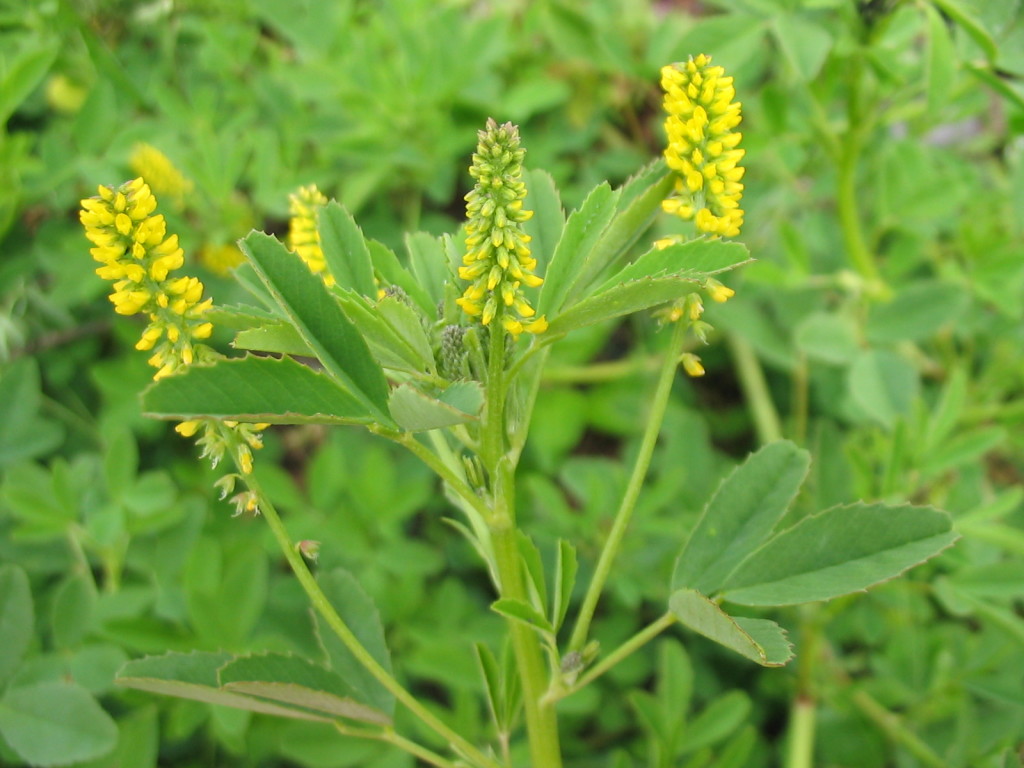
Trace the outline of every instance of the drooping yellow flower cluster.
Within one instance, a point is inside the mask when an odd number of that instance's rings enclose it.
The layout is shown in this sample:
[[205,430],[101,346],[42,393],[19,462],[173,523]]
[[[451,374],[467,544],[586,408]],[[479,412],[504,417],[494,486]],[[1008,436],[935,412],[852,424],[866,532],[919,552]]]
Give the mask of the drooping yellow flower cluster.
[[661,69],[665,109],[668,114],[665,125],[668,139],[665,155],[668,166],[678,173],[674,194],[662,204],[664,210],[687,220],[693,219],[698,231],[715,236],[736,237],[743,223],[743,212],[739,207],[743,189],[744,168],[739,165],[745,151],[737,147],[743,135],[734,130],[741,121],[741,104],[736,102],[732,77],[726,77],[723,67],[710,65],[711,57],[702,54],[686,62],[667,65]]
[[314,184],[301,188],[295,193],[289,196],[291,215],[287,240],[288,247],[300,256],[314,274],[320,274],[327,286],[333,286],[336,280],[328,268],[322,249],[317,220],[319,210],[329,202]]
[[145,179],[153,193],[161,196],[165,201],[170,200],[175,209],[182,209],[187,196],[191,193],[194,187],[193,182],[184,175],[163,152],[149,144],[140,142],[133,147],[129,162],[129,166],[134,174]]
[[529,236],[522,230],[522,223],[530,219],[534,213],[523,209],[523,201],[527,193],[525,183],[521,181],[522,163],[525,152],[519,145],[518,128],[509,122],[500,126],[490,118],[485,129],[478,134],[479,141],[469,173],[476,181],[473,190],[466,195],[468,224],[465,253],[458,277],[471,283],[456,302],[468,315],[488,325],[496,318],[513,337],[523,332],[542,333],[549,325],[544,317],[535,318],[535,311],[523,293],[522,287],[537,287],[544,281],[533,273],[538,262],[530,255]]
[[111,297],[116,312],[123,315],[147,314],[150,322],[135,347],[140,350],[153,350],[149,363],[158,369],[154,377],[158,379],[194,361],[194,340],[208,339],[214,326],[203,318],[213,301],[203,299],[204,286],[196,277],[172,277],[171,273],[183,265],[183,252],[178,243],[177,235],[167,235],[165,217],[154,213],[158,202],[141,177],[115,188],[99,186],[99,196],[83,200],[80,216],[87,237],[94,245],[90,252],[95,259],[104,265],[95,271],[105,279],[114,281]]

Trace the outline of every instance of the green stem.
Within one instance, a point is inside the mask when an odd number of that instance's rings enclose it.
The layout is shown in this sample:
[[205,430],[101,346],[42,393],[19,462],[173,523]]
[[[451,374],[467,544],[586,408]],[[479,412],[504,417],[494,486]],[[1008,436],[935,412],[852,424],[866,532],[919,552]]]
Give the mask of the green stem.
[[387,672],[365,648],[337,612],[321,590],[302,557],[296,550],[275,508],[252,474],[244,476],[245,484],[259,497],[259,507],[292,570],[313,606],[360,664],[407,709],[457,750],[480,766],[499,768],[498,764],[449,727],[424,706],[391,675]]
[[877,725],[894,741],[901,744],[908,749],[915,758],[925,765],[934,768],[942,768],[949,765],[925,743],[905,726],[901,719],[881,705],[865,691],[861,689],[854,693],[852,699],[857,708]]
[[816,704],[814,700],[798,695],[794,700],[790,713],[789,736],[786,755],[785,768],[813,768],[813,755],[815,736]]
[[633,469],[610,532],[602,550],[596,569],[592,577],[579,612],[569,644],[569,651],[579,651],[585,645],[595,610],[631,519],[637,499],[647,473],[661,427],[678,364],[678,358],[687,330],[686,323],[677,322],[665,354],[638,454]]
[[[498,591],[502,597],[524,602],[529,600],[523,579],[515,519],[514,480],[514,463],[507,454],[508,449],[505,422],[505,402],[507,395],[505,363],[505,332],[496,321],[491,327],[485,410],[483,416],[480,457],[488,471],[492,506],[488,519],[498,579]],[[532,629],[521,623],[510,619],[508,626],[522,690],[528,740],[532,763],[535,768],[560,768],[561,760],[557,719],[553,703],[541,701],[547,686],[547,676],[539,638]]]
[[381,432],[382,436],[388,437],[407,449],[416,456],[439,476],[465,501],[477,512],[485,518],[489,516],[490,511],[482,500],[455,470],[436,454],[418,440],[412,432],[397,433]]
[[674,615],[670,613],[666,613],[654,622],[644,628],[613,651],[605,656],[574,684],[570,687],[561,691],[548,693],[548,698],[555,701],[570,695],[576,692],[595,680],[630,655],[649,642],[677,621]]
[[550,367],[543,372],[543,379],[545,383],[568,384],[584,384],[616,381],[636,373],[657,370],[661,361],[657,356],[635,356],[621,359],[577,366],[567,365]]
[[429,764],[442,768],[457,768],[455,763],[400,735],[392,729],[375,730],[353,727],[341,722],[335,722],[334,726],[339,733],[355,738],[362,738],[389,743]]
[[767,385],[763,370],[751,345],[746,340],[730,333],[727,338],[744,395],[752,414],[759,444],[764,445],[782,438],[782,429],[779,417]]

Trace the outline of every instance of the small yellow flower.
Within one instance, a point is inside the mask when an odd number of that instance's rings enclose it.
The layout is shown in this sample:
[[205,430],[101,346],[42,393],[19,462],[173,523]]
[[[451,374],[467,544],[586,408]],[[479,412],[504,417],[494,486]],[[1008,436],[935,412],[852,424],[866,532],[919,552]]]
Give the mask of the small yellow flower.
[[742,196],[744,168],[739,164],[746,152],[738,147],[743,135],[734,130],[741,121],[741,104],[736,101],[732,77],[726,77],[723,67],[710,65],[711,57],[702,54],[685,62],[662,67],[662,86],[665,92],[664,107],[668,115],[665,124],[668,140],[665,156],[667,164],[677,174],[673,196],[663,202],[663,210],[687,220],[693,220],[698,231],[713,236],[736,237],[743,222],[743,211],[738,207]]
[[708,278],[705,286],[711,299],[718,303],[723,303],[735,295],[735,291],[716,280],[712,278]]
[[193,182],[184,176],[181,172],[165,154],[155,147],[146,143],[137,143],[133,148],[129,161],[129,165],[133,173],[145,179],[153,192],[167,200],[169,199],[176,210],[183,209],[186,197],[194,190]]
[[545,317],[535,317],[535,311],[523,293],[522,287],[537,287],[544,281],[533,272],[537,265],[528,245],[530,238],[523,230],[522,223],[530,219],[534,212],[523,209],[523,201],[527,193],[525,183],[521,181],[522,163],[525,150],[519,147],[518,128],[509,122],[500,126],[490,118],[485,129],[478,134],[479,142],[469,172],[476,180],[475,188],[467,194],[466,251],[458,275],[470,283],[456,303],[472,318],[479,318],[482,325],[489,325],[497,318],[505,330],[514,336],[524,332],[536,334],[544,332],[548,325]]
[[689,353],[685,353],[680,357],[680,362],[687,374],[692,377],[699,377],[705,375],[705,370],[701,364],[699,356]]
[[244,257],[239,248],[233,245],[225,244],[217,245],[207,244],[199,251],[199,259],[207,268],[219,275],[225,275],[244,261]]
[[314,274],[319,274],[327,286],[333,286],[336,280],[329,270],[322,250],[317,221],[319,210],[329,202],[314,184],[301,188],[289,197],[291,215],[287,240],[288,247],[300,256]]

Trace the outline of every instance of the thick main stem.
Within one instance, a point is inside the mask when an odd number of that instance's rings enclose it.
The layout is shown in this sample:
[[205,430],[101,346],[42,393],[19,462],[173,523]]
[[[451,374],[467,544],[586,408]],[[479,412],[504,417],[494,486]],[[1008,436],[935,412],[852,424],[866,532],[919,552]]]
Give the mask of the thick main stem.
[[[481,439],[481,456],[489,474],[492,505],[488,519],[501,597],[528,603],[519,554],[515,519],[514,467],[508,453],[504,410],[507,391],[505,365],[505,333],[496,322],[491,328],[486,402]],[[523,696],[527,733],[532,764],[536,768],[560,768],[561,756],[556,712],[553,703],[541,701],[547,687],[547,675],[538,635],[524,624],[510,619],[508,625]]]
[[569,644],[569,651],[579,651],[585,645],[593,615],[631,519],[637,499],[647,473],[663,420],[687,327],[685,323],[677,322],[666,352],[638,454],[629,481],[579,612]]

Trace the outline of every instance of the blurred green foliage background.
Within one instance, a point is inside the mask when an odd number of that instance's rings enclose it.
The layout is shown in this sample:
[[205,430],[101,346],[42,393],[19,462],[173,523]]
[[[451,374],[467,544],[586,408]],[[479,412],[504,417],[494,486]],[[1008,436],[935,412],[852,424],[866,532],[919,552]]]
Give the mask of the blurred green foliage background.
[[[735,461],[764,440],[786,435],[813,451],[812,482],[797,506],[815,509],[860,498],[935,504],[954,513],[962,543],[903,581],[787,616],[800,658],[784,671],[759,670],[694,636],[677,633],[562,704],[568,765],[581,766],[784,766],[793,701],[814,700],[818,711],[815,765],[836,767],[1015,766],[1024,736],[1024,399],[1024,11],[1019,0],[680,0],[676,2],[249,0],[0,0],[0,663],[0,763],[21,765],[25,733],[10,713],[53,696],[70,703],[63,761],[93,766],[410,766],[410,758],[339,736],[330,729],[113,688],[113,674],[126,659],[167,650],[317,650],[303,596],[276,557],[259,519],[235,518],[209,491],[214,476],[166,425],[141,418],[136,395],[150,379],[133,320],[113,316],[76,219],[79,198],[134,176],[130,157],[139,141],[163,151],[192,185],[179,201],[162,197],[162,210],[218,303],[237,297],[220,250],[254,228],[283,232],[289,191],[312,182],[347,205],[368,235],[401,250],[406,231],[453,232],[463,215],[469,157],[486,117],[518,122],[530,167],[549,170],[571,208],[600,180],[619,184],[662,150],[658,67],[704,51],[734,75],[745,113],[747,244],[758,261],[731,282],[737,298],[707,313],[720,332],[703,354],[707,377],[678,382],[648,487],[595,631],[610,647],[661,613],[676,542]],[[502,628],[476,556],[444,521],[448,508],[425,468],[356,430],[272,429],[256,470],[297,537],[322,541],[320,568],[345,565],[380,606],[397,669],[471,739],[489,738],[471,639],[496,640]],[[588,329],[559,343],[538,406],[519,490],[525,522],[541,543],[569,537],[590,569],[621,493],[661,338],[654,323],[640,319]],[[673,231],[663,220],[650,238]]]

